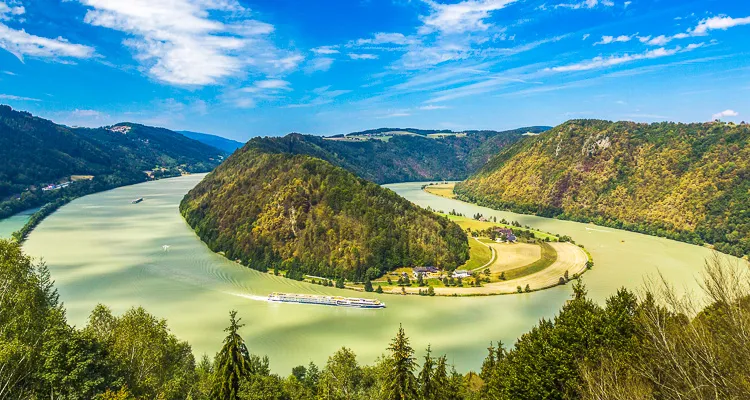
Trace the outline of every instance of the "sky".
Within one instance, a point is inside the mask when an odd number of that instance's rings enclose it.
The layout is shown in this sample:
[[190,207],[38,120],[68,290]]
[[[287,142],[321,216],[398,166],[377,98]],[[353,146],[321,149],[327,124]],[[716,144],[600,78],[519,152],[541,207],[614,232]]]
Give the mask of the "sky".
[[216,134],[243,141],[255,136],[272,136],[295,132],[328,135],[381,127],[410,127],[430,129],[507,129],[535,125],[556,125],[570,119],[585,118],[647,122],[668,121],[699,122],[717,119],[738,122],[750,118],[750,1],[742,0],[287,0],[0,0],[0,103],[72,126],[105,126],[123,121]]

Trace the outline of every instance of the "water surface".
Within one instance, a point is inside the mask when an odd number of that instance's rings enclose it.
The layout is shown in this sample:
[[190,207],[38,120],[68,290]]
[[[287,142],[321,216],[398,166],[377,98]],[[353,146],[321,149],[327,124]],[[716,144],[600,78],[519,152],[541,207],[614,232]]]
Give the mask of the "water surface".
[[0,239],[10,239],[13,233],[21,229],[27,223],[30,218],[39,208],[35,208],[26,210],[12,216],[4,219],[0,219]]
[[[46,218],[30,236],[24,247],[30,255],[44,258],[48,264],[71,323],[82,327],[94,305],[101,302],[120,314],[131,307],[142,306],[159,317],[166,318],[173,332],[191,344],[196,354],[213,354],[220,348],[230,309],[236,309],[246,325],[241,331],[253,353],[269,355],[273,371],[285,374],[294,366],[312,361],[322,365],[330,354],[342,346],[353,348],[362,363],[369,363],[382,353],[402,323],[415,348],[422,350],[430,343],[435,353],[446,353],[459,370],[479,369],[489,341],[511,343],[543,318],[552,318],[570,295],[570,285],[528,294],[487,297],[448,298],[367,294],[385,302],[388,307],[382,310],[362,310],[308,305],[272,304],[261,300],[273,291],[353,296],[353,292],[292,281],[247,269],[211,252],[195,235],[179,214],[178,205],[184,194],[199,182],[201,174],[129,186],[77,199]],[[593,253],[597,266],[584,276],[591,296],[600,302],[622,285],[632,288],[640,286],[644,275],[660,270],[677,284],[695,287],[694,277],[711,251],[704,248],[649,236],[590,225],[494,211],[422,192],[420,182],[386,186],[417,204],[447,211],[453,209],[468,215],[476,213],[519,221],[542,229],[569,235],[584,245]],[[131,199],[145,197],[141,204],[131,204]]]

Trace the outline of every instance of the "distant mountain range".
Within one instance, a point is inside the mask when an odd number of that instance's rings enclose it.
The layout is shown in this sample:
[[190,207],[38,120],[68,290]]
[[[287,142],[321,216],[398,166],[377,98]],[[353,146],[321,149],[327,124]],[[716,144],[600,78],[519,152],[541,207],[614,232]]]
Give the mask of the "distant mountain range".
[[[130,123],[124,123],[96,129],[66,127],[32,115],[26,112],[16,111],[7,106],[0,106],[0,157],[3,161],[0,165],[0,218],[29,207],[41,205],[53,199],[61,193],[69,194],[74,193],[81,194],[112,187],[149,180],[146,170],[153,178],[178,175],[182,172],[208,172],[218,165],[228,153],[169,130]],[[63,190],[41,191],[42,186],[52,185],[78,179]]]
[[455,191],[461,199],[491,207],[607,225],[699,244],[706,242],[714,244],[720,251],[739,256],[750,253],[750,125],[725,124],[720,122],[687,124],[665,123],[649,124],[592,120],[576,120],[568,122],[540,135],[529,137],[504,149],[471,178],[457,185]]
[[[421,134],[394,135],[385,140],[344,140],[343,136],[325,137],[297,134],[292,134],[282,137],[259,137],[251,139],[246,146],[262,149],[267,152],[310,155],[346,169],[365,179],[379,184],[410,181],[445,180],[462,180],[478,170],[494,155],[503,148],[523,138],[527,132],[537,133],[545,131],[547,127],[533,127],[506,131],[470,131],[460,136],[450,135],[430,138],[426,136],[437,132],[448,133],[450,131],[406,130]],[[365,132],[375,133],[394,132],[390,127]],[[360,131],[346,136],[363,135]]]
[[189,138],[221,150],[229,154],[233,153],[236,150],[244,145],[244,143],[219,136],[210,134],[187,131],[176,131],[179,133]]

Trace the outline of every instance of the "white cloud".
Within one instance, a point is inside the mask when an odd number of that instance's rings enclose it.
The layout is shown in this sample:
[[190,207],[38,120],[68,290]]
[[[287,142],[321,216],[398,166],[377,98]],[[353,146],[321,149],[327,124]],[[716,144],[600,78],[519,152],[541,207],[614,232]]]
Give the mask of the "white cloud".
[[9,5],[4,2],[0,2],[0,21],[8,20],[17,15],[22,15],[26,13],[26,9],[21,6],[15,5],[13,4]]
[[419,107],[419,110],[423,110],[428,111],[434,110],[445,109],[450,108],[446,106],[434,105],[425,105],[427,106],[423,106]]
[[447,34],[459,34],[476,31],[484,31],[491,26],[484,21],[490,17],[492,11],[499,10],[516,1],[517,0],[465,0],[458,3],[448,4],[441,4],[431,0],[422,0],[431,7],[431,13],[421,18],[424,25],[419,30],[419,34],[428,34],[437,31]]
[[490,92],[513,83],[523,82],[522,80],[513,77],[501,75],[494,75],[477,82],[458,87],[442,90],[435,93],[433,97],[426,101],[425,103],[436,103]]
[[610,0],[585,0],[580,2],[574,3],[566,3],[558,4],[553,7],[558,8],[581,9],[591,9],[601,4],[602,6],[609,7],[614,6],[614,2]]
[[602,36],[602,37],[601,41],[594,43],[594,45],[601,45],[614,43],[619,42],[628,42],[632,40],[633,36],[623,35],[621,35],[616,37],[614,36]]
[[241,89],[246,92],[257,92],[269,90],[281,90],[288,91],[292,90],[288,81],[277,79],[270,79],[264,80],[256,81],[253,86]]
[[411,115],[410,113],[406,112],[396,112],[384,115],[375,118],[380,119],[394,118],[403,117],[407,117]]
[[729,109],[726,110],[712,115],[712,119],[715,120],[727,117],[735,117],[739,115],[739,113],[733,110]]
[[335,49],[334,46],[322,46],[315,48],[311,49],[312,52],[319,55],[327,55],[338,54],[339,50]]
[[374,34],[373,38],[364,39],[360,39],[353,43],[360,46],[365,45],[378,45],[385,44],[404,45],[413,44],[417,40],[409,38],[404,35],[400,33],[385,33],[381,32]]
[[628,8],[632,3],[632,1],[626,1],[623,3],[624,7],[624,8]]
[[327,86],[319,87],[313,90],[312,89],[313,96],[307,96],[299,103],[287,105],[287,108],[303,108],[323,105],[331,103],[338,97],[351,92],[350,90],[330,90],[331,86]]
[[94,56],[95,50],[91,47],[83,45],[71,43],[61,37],[53,39],[34,35],[28,33],[24,30],[16,30],[0,23],[0,48],[4,49],[11,53],[21,60],[26,56],[44,58],[60,59],[69,58],[86,59]]
[[10,19],[14,16],[22,15],[25,14],[25,8],[21,5],[17,5],[12,2],[10,6],[5,2],[0,2],[0,20],[6,20]]
[[292,91],[291,84],[287,81],[279,79],[262,79],[254,82],[250,85],[239,89],[235,89],[230,91],[223,96],[226,101],[239,108],[252,108],[256,106],[259,101],[274,101],[283,98],[285,92]]
[[76,109],[70,113],[73,117],[88,118],[93,118],[97,119],[109,116],[108,115],[99,111],[90,109]]
[[351,59],[356,60],[370,60],[379,59],[378,55],[374,54],[363,54],[349,53],[348,55]]
[[215,84],[229,77],[242,76],[251,68],[264,73],[277,75],[295,69],[304,57],[292,52],[279,50],[265,37],[274,30],[272,25],[248,18],[249,12],[235,0],[210,1],[206,0],[132,0],[124,1],[102,0],[78,0],[91,9],[85,15],[84,21],[89,24],[123,32],[130,37],[122,42],[134,51],[136,59],[141,62],[151,76],[168,84],[201,86]]
[[726,16],[718,16],[702,20],[690,33],[696,36],[701,36],[705,35],[712,30],[726,30],[732,27],[750,24],[750,17],[740,18],[734,18]]
[[584,41],[588,39],[591,35],[589,34],[584,34],[582,40],[584,40]]
[[[613,66],[639,60],[652,59],[674,55],[681,51],[680,47],[672,49],[661,48],[638,54],[626,54],[621,56],[597,57],[590,60],[564,66],[560,66],[551,68],[546,68],[545,71],[560,72],[566,72],[585,71]],[[684,49],[687,51],[693,49]]]
[[17,74],[11,71],[10,71],[4,70],[6,71],[2,71],[2,73],[10,76],[16,76]]
[[311,73],[324,71],[328,71],[331,67],[335,59],[328,57],[318,57],[309,61],[303,70],[307,73]]
[[6,94],[0,94],[0,100],[4,100],[25,101],[34,101],[36,102],[41,101],[40,99],[25,97]]

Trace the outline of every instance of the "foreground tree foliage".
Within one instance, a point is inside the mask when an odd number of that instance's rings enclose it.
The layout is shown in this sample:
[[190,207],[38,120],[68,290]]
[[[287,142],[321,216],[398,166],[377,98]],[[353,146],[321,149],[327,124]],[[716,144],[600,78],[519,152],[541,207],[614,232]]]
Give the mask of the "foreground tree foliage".
[[737,256],[750,253],[750,221],[746,208],[750,201],[750,125],[725,124],[720,122],[691,124],[614,122],[594,120],[572,120],[536,137],[527,138],[504,149],[471,178],[456,185],[455,191],[459,198],[490,207],[611,226],[698,244],[711,243],[720,251]]
[[445,218],[418,207],[389,190],[364,180],[345,170],[322,160],[307,156],[265,152],[251,146],[252,142],[238,151],[194,188],[182,201],[180,208],[186,220],[210,248],[255,269],[263,271],[276,268],[286,270],[288,276],[301,277],[303,273],[335,279],[360,280],[371,279],[397,267],[430,265],[453,270],[468,258],[468,238],[459,226]]
[[435,357],[428,346],[420,366],[404,329],[400,327],[384,354],[371,365],[362,365],[353,351],[344,347],[332,355],[320,370],[314,363],[294,368],[286,378],[271,372],[269,359],[252,354],[241,336],[242,326],[236,312],[231,312],[223,346],[214,358],[205,356],[196,364],[189,346],[170,333],[164,320],[159,320],[138,307],[117,316],[104,306],[95,307],[84,329],[69,327],[46,268],[24,256],[17,243],[0,240],[0,399],[86,399],[109,400],[162,399],[223,400],[398,400],[557,399],[609,400],[750,399],[750,273],[745,265],[734,267],[718,256],[707,263],[702,296],[678,296],[664,281],[648,284],[640,297],[624,289],[600,305],[588,299],[584,285],[576,283],[571,298],[553,320],[543,320],[507,350],[499,343],[491,346],[478,374],[472,372],[462,375],[449,365],[445,356]]

